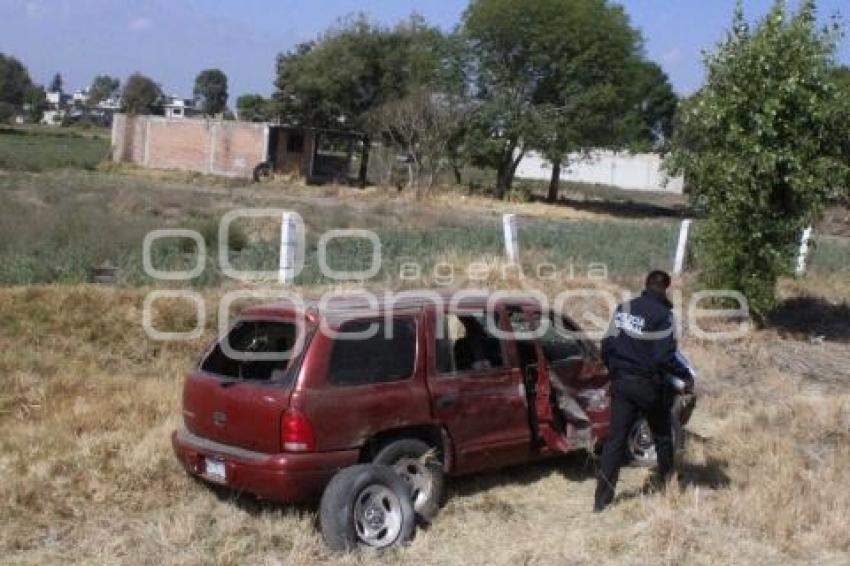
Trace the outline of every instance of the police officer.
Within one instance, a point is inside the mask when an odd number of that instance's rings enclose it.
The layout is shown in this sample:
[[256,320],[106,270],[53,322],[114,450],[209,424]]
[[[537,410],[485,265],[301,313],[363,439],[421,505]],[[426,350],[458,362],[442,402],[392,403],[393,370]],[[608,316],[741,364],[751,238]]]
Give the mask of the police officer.
[[656,449],[660,477],[667,482],[673,471],[674,449],[672,439],[669,397],[666,390],[665,376],[671,374],[681,378],[691,387],[693,382],[689,370],[676,357],[677,350],[671,304],[667,297],[667,290],[672,282],[670,276],[662,271],[653,271],[646,279],[646,287],[640,297],[618,306],[608,333],[602,343],[602,356],[612,378],[612,407],[610,434],[603,448],[593,511],[602,511],[613,501],[618,475],[626,453],[628,435],[640,416],[646,417],[651,430]]

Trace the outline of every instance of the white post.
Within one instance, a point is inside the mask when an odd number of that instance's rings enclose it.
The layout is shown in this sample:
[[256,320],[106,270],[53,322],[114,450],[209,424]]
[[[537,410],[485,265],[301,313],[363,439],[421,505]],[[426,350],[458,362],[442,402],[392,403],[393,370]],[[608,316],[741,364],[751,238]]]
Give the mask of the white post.
[[803,232],[797,261],[796,274],[799,278],[804,275],[806,270],[806,262],[809,250],[813,229],[812,227],[808,227]]
[[282,216],[279,273],[279,281],[283,284],[289,284],[293,282],[297,271],[297,252],[299,243],[298,240],[299,236],[297,221],[297,213],[291,212],[283,212]]
[[510,264],[517,264],[519,260],[518,233],[517,226],[517,219],[515,214],[503,214],[503,226],[506,258]]
[[682,222],[680,229],[679,237],[674,260],[674,274],[681,274],[683,270],[686,254],[690,227],[692,223],[692,220],[688,219]]

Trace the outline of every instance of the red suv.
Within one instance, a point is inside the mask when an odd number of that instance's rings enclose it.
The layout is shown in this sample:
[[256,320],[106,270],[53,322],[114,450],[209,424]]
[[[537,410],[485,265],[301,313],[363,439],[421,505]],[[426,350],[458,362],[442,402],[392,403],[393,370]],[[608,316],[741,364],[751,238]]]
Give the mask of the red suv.
[[320,514],[325,539],[332,548],[387,547],[409,539],[416,519],[429,521],[439,508],[444,476],[501,468],[579,449],[594,449],[607,433],[609,422],[609,381],[596,349],[569,318],[543,309],[535,298],[463,293],[461,297],[424,292],[385,297],[378,301],[361,296],[343,296],[307,305],[277,304],[247,308],[223,338],[213,345],[186,379],[183,397],[184,428],[173,433],[173,450],[188,472],[205,480],[276,501],[295,502],[323,496]]

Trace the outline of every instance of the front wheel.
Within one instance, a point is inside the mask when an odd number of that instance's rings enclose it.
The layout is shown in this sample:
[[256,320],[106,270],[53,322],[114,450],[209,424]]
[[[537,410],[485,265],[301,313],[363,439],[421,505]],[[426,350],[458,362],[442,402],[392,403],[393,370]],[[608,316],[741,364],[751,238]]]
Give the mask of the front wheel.
[[408,485],[390,467],[368,464],[349,467],[342,470],[333,478],[325,490],[320,505],[320,524],[325,543],[333,551],[350,551],[359,548],[371,548],[380,550],[404,544],[412,538],[416,520]]
[[[635,423],[627,438],[628,459],[634,465],[642,467],[651,467],[657,463],[657,452],[648,422],[643,416]],[[675,454],[684,449],[684,441],[683,426],[680,413],[680,404],[677,402],[671,411],[671,440]]]

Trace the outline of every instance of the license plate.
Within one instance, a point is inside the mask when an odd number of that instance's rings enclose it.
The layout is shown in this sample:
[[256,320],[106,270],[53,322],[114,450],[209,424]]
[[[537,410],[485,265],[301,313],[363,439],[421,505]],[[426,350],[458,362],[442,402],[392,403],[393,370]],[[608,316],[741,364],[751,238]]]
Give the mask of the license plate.
[[210,480],[222,483],[226,483],[226,470],[224,461],[206,458],[205,463],[205,471],[204,475]]

